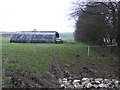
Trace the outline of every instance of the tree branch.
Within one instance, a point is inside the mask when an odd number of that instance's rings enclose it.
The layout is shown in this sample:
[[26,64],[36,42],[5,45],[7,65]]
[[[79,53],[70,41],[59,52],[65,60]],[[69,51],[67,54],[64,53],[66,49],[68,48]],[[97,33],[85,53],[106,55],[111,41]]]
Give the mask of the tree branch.
[[103,2],[98,2],[109,8],[110,9],[112,8],[110,7],[106,4]]
[[87,14],[96,15],[104,15],[104,13],[96,13],[88,12],[84,11],[81,7],[81,11]]

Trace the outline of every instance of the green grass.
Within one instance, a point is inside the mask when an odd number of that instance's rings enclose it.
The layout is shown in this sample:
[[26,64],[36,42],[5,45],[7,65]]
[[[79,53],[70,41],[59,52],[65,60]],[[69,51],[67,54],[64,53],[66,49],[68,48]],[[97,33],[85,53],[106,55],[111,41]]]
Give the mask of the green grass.
[[9,41],[10,39],[6,37],[4,37],[3,36],[2,41]]
[[[78,52],[76,52],[77,49],[83,47],[81,46],[85,46],[81,44],[82,45],[75,45],[61,44],[57,45],[59,44],[14,44],[8,43],[10,44],[6,43],[8,44],[3,44],[3,56],[7,56],[6,58],[10,59],[9,60],[7,64],[6,63],[4,64],[8,66],[4,68],[11,69],[15,70],[14,69],[14,68],[17,69],[24,70],[22,69],[40,70],[41,70],[41,71],[45,69],[50,68],[51,62],[53,58],[53,55],[59,56],[58,60],[64,63],[65,62],[73,61],[70,56],[73,52],[74,54],[77,53],[81,53],[82,56],[86,51],[82,52],[81,50]],[[26,66],[21,66],[24,65]],[[12,63],[13,62],[15,63]],[[41,64],[38,64],[39,63]]]
[[[104,58],[98,55],[95,51],[91,50],[91,56],[87,56],[87,49],[88,45],[81,43],[72,43],[54,44],[42,44],[24,43],[5,43],[3,42],[2,45],[2,49],[3,65],[3,69],[4,67],[6,74],[8,70],[9,71],[14,72],[18,71],[22,72],[27,71],[36,71],[45,75],[46,71],[50,71],[52,68],[53,63],[54,59],[54,55],[56,57],[59,64],[61,65],[62,69],[67,70],[74,73],[78,71],[84,67],[82,66],[88,66],[92,68],[92,63],[95,63],[95,67],[94,68],[98,67],[108,71],[113,67],[108,65],[111,63],[113,63],[113,61],[104,57]],[[63,38],[65,41],[73,40],[72,36],[68,37],[64,35]],[[7,78],[9,78],[8,77],[3,80],[5,80],[4,82],[6,86],[9,86],[9,84],[5,82],[9,81],[10,82]],[[69,67],[64,67],[65,64],[74,64]],[[6,41],[6,42],[10,40],[7,38],[3,38],[3,41]],[[96,57],[97,54],[98,56]],[[65,38],[66,37],[68,38]],[[80,57],[77,57],[78,56]]]
[[74,42],[74,38],[73,34],[60,33],[60,36],[64,41],[69,42]]
[[[43,71],[41,72],[51,69],[52,62],[54,58],[54,54],[55,55],[59,63],[63,64],[68,63],[75,62],[75,63],[87,60],[96,62],[99,66],[101,62],[103,66],[106,63],[111,61],[112,60],[107,60],[106,62],[105,58],[99,57],[91,57],[87,56],[87,45],[83,44],[28,44],[10,43],[4,43],[2,49],[3,47],[2,55],[3,53],[3,58],[4,56],[6,60],[7,58],[7,63],[3,63],[4,68],[8,70],[30,70]],[[81,57],[76,57],[76,55],[78,55]],[[93,52],[95,53],[94,50]]]

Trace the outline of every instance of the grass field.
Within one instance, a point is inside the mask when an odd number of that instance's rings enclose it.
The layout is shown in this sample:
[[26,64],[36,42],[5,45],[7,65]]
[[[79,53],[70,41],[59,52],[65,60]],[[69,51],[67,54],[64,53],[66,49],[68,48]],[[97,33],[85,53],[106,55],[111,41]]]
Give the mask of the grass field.
[[61,36],[63,40],[69,42],[74,42],[74,38],[73,33],[65,34],[67,33],[60,33],[60,38]]
[[[98,55],[98,53],[92,50],[91,53],[92,56],[87,56],[87,49],[88,45],[81,43],[73,43],[53,44],[43,44],[23,43],[9,43],[9,38],[7,37],[8,38],[3,37],[2,49],[2,53],[3,71],[3,81],[4,79],[3,87],[11,87],[15,86],[15,79],[13,84],[12,82],[14,77],[23,77],[18,79],[24,82],[23,78],[29,81],[32,78],[36,79],[40,81],[42,80],[40,79],[45,79],[50,82],[52,81],[48,73],[49,72],[54,75],[56,75],[56,79],[57,78],[61,77],[59,76],[60,72],[57,73],[57,70],[55,73],[55,67],[59,66],[60,70],[64,71],[65,72],[67,71],[71,76],[88,77],[99,77],[112,78],[116,78],[116,68],[118,67],[115,67],[117,63],[111,59]],[[74,41],[73,36],[67,35],[61,35],[62,39],[66,41]],[[22,87],[21,86],[20,84],[19,86],[17,82],[18,87]],[[56,63],[57,65],[57,66],[55,65]],[[96,56],[97,54],[97,58]]]

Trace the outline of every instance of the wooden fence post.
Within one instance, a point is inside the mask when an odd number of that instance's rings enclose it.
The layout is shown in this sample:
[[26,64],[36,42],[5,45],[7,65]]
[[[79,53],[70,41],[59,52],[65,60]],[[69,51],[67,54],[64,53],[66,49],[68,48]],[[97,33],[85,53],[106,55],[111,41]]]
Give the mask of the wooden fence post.
[[89,57],[90,53],[90,46],[88,46],[87,52],[88,50],[87,54]]

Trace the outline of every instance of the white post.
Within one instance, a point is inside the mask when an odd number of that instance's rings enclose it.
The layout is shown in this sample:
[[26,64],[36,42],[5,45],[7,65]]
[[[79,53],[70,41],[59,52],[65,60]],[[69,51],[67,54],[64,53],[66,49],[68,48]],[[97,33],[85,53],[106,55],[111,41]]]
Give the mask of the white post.
[[87,53],[89,57],[90,53],[90,46],[88,46],[88,53]]

